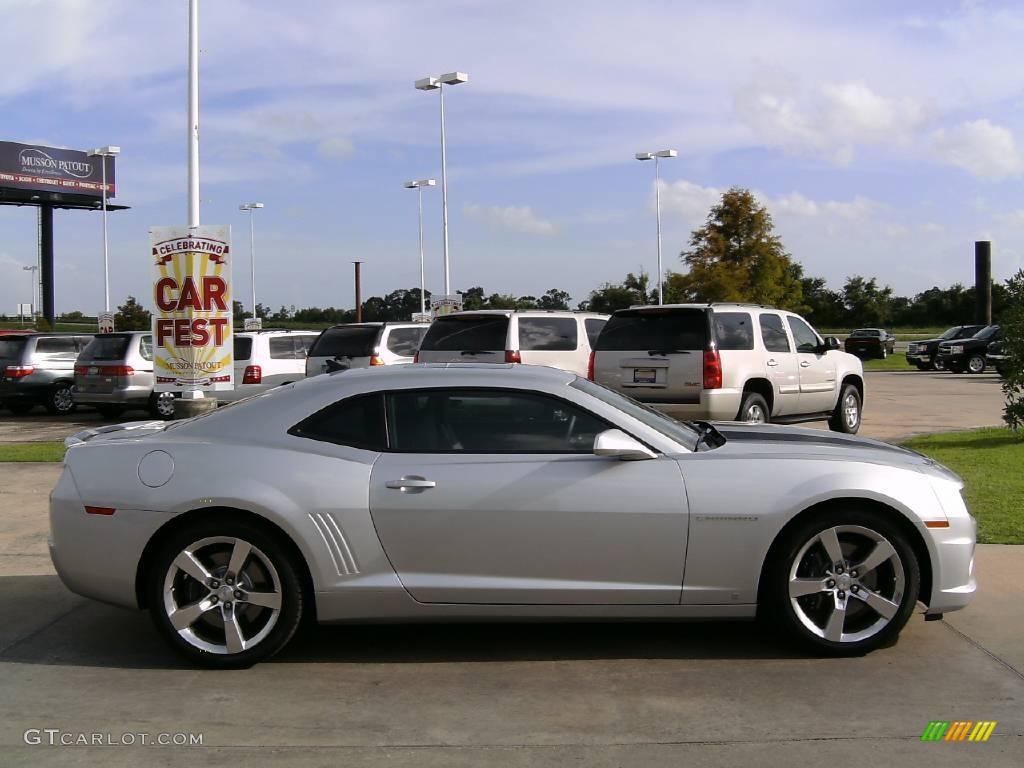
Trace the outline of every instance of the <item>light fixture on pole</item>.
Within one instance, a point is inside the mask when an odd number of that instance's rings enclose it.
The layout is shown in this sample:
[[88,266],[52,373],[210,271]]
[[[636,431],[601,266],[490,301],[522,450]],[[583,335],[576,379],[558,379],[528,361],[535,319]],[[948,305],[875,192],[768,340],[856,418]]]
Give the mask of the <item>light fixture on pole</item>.
[[250,245],[251,267],[251,282],[252,316],[254,320],[258,317],[256,309],[255,266],[254,222],[255,215],[253,211],[264,208],[264,204],[260,202],[248,202],[239,205],[239,211],[250,213]]
[[656,186],[657,247],[657,285],[658,305],[663,305],[663,277],[662,254],[661,219],[660,188],[660,175],[659,160],[663,158],[673,158],[678,156],[677,150],[670,149],[653,152],[639,152],[635,154],[635,158],[641,161],[654,160],[655,164]]
[[38,283],[36,279],[36,273],[39,268],[37,265],[23,266],[23,270],[31,272],[32,287],[31,310],[30,314],[33,322],[35,321],[35,317],[37,296],[37,289]]
[[91,150],[87,156],[101,158],[102,174],[102,220],[104,264],[104,308],[105,312],[110,312],[109,287],[109,264],[108,241],[107,208],[107,177],[106,170],[108,157],[116,157],[120,152],[120,146],[106,146]]
[[426,77],[415,81],[416,89],[424,91],[439,90],[441,142],[441,175],[442,197],[442,222],[444,277],[444,291],[446,296],[451,295],[449,251],[447,194],[446,173],[446,140],[444,110],[444,85],[455,85],[468,82],[468,74],[460,72],[453,72],[434,77]]
[[419,226],[419,247],[420,269],[420,285],[421,289],[420,302],[421,305],[420,314],[426,314],[425,289],[425,269],[423,235],[423,218],[422,189],[425,187],[432,187],[436,185],[436,180],[432,179],[424,179],[405,182],[404,187],[417,190],[418,202]]

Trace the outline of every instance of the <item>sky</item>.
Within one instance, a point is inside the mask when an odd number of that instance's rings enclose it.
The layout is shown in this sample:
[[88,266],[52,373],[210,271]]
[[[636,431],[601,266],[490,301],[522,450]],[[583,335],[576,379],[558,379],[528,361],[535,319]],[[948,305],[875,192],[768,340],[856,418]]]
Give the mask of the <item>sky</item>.
[[[237,205],[254,199],[266,204],[256,217],[256,300],[268,306],[353,306],[352,260],[363,260],[364,296],[419,285],[416,196],[403,182],[440,175],[438,94],[414,90],[414,79],[458,70],[469,74],[469,82],[445,91],[452,288],[534,296],[558,287],[580,302],[595,287],[640,270],[656,272],[654,167],[634,160],[634,152],[676,148],[680,155],[660,162],[665,269],[683,270],[678,254],[723,190],[735,185],[754,189],[793,257],[837,290],[850,274],[874,275],[903,295],[973,279],[973,240],[992,239],[995,277],[1003,280],[1024,265],[1024,67],[1020,67],[1024,4],[1003,2],[857,2],[618,0],[375,0],[371,2],[200,0],[201,223],[232,225],[236,296],[249,306],[249,220]],[[4,0],[0,42],[8,64],[0,80],[0,140],[78,148],[119,144],[116,201],[132,209],[110,214],[111,294],[116,305],[129,293],[150,306],[149,227],[186,222],[186,146],[187,2],[183,0]],[[57,311],[97,312],[103,301],[101,216],[91,212],[56,212]],[[0,206],[0,313],[30,299],[29,265],[37,260],[35,209]],[[428,291],[443,292],[440,186],[423,192]]]

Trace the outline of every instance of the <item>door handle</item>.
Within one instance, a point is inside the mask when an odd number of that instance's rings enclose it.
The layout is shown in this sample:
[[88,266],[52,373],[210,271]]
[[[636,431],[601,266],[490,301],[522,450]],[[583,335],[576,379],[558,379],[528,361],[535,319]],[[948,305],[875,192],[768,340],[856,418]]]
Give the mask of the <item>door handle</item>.
[[396,480],[385,481],[385,487],[391,489],[398,489],[402,490],[413,489],[424,489],[436,487],[436,482],[419,476],[409,476]]
[[810,363],[806,361],[802,361],[800,364],[801,367],[804,368],[810,367]]
[[768,366],[774,367],[778,365],[778,362],[774,359],[769,359],[766,363],[767,367]]

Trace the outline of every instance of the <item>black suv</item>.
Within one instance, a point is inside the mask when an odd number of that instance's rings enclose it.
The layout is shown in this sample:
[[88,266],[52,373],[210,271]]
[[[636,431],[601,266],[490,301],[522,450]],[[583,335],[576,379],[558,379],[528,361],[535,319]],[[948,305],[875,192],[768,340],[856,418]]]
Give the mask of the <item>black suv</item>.
[[967,339],[943,341],[939,344],[936,360],[937,366],[941,366],[956,373],[968,372],[974,374],[979,374],[985,371],[987,365],[986,356],[990,344],[1001,340],[1002,336],[1000,326],[996,325],[990,325],[985,327],[973,336]]
[[74,382],[74,367],[77,356],[92,339],[92,335],[81,335],[56,333],[6,334],[0,333],[0,402],[16,415],[28,413],[35,405],[43,405],[50,414],[64,414],[73,412],[75,408],[71,393]]
[[941,363],[936,359],[940,342],[957,340],[970,338],[983,329],[985,325],[962,325],[949,328],[938,338],[923,340],[909,343],[906,355],[908,363],[915,365],[919,370],[941,370]]

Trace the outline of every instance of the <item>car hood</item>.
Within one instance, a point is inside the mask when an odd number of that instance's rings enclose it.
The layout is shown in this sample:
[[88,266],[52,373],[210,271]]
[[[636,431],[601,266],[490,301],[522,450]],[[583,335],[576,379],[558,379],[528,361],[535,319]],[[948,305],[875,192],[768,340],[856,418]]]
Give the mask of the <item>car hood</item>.
[[843,461],[856,461],[902,467],[960,482],[960,478],[939,463],[914,451],[877,440],[817,429],[774,425],[759,425],[743,423],[722,423],[715,425],[726,439],[726,444],[715,450],[731,453],[799,459],[823,459]]

